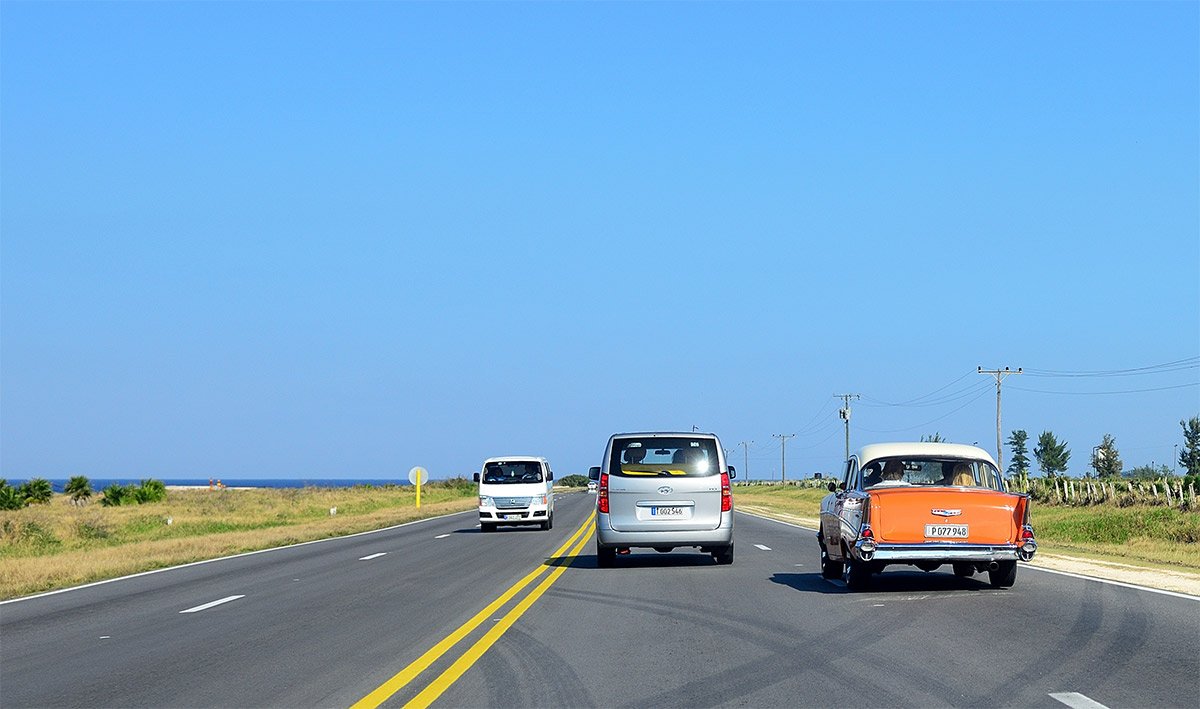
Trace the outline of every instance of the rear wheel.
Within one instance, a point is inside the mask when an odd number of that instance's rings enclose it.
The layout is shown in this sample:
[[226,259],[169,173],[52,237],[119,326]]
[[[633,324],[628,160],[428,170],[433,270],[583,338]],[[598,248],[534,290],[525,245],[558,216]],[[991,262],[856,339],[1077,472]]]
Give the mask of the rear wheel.
[[732,543],[725,547],[717,548],[712,554],[713,557],[716,563],[720,565],[727,565],[732,564],[734,548]]
[[611,568],[615,562],[616,552],[615,548],[601,546],[597,541],[596,548],[597,566],[601,568]]
[[965,578],[973,575],[975,571],[974,565],[970,563],[960,562],[955,562],[953,565],[953,571],[955,576]]
[[821,546],[821,570],[823,578],[828,579],[837,579],[841,578],[844,572],[843,563],[831,560],[823,543]]
[[848,588],[852,590],[861,590],[866,588],[870,585],[871,579],[871,571],[865,563],[849,559],[846,565],[846,583]]
[[994,587],[1001,588],[1011,587],[1015,582],[1016,574],[1017,570],[1016,565],[1016,561],[1002,561],[998,563],[998,569],[988,571],[990,584]]

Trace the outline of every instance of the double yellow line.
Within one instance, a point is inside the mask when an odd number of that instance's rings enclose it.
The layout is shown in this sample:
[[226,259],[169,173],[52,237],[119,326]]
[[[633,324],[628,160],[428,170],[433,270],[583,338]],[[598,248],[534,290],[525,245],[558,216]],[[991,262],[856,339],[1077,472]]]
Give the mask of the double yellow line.
[[440,675],[404,706],[407,708],[423,709],[431,704],[479,659],[534,602],[548,590],[563,573],[587,542],[594,527],[596,513],[595,509],[583,524],[549,559],[512,586],[469,620],[372,692],[354,704],[350,709],[374,709],[405,687],[454,646],[545,572],[553,561],[556,565],[552,572]]

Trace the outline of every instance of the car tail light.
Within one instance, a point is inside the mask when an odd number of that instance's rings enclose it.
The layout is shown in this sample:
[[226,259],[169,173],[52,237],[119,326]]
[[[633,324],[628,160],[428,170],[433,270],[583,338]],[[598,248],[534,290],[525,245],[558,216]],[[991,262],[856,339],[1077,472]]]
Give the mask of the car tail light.
[[732,499],[730,478],[726,471],[721,474],[721,512],[727,512],[732,511]]
[[861,539],[873,539],[873,532],[870,526],[864,524],[861,529],[859,535]]
[[1021,536],[1021,540],[1032,539],[1034,538],[1034,533],[1032,527],[1028,525],[1024,525],[1022,529]]
[[602,473],[599,482],[597,503],[599,513],[609,513],[609,477],[608,473]]

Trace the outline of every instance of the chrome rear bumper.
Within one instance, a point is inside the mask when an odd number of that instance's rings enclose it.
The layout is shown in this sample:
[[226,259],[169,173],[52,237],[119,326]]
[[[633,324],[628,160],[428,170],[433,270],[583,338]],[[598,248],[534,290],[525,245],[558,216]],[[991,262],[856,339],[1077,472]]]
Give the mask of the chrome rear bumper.
[[1036,543],[1028,539],[1021,548],[1014,544],[992,545],[939,543],[890,544],[886,543],[875,545],[874,551],[863,549],[863,540],[859,540],[854,547],[853,553],[860,561],[901,562],[931,561],[952,562],[984,562],[1018,560],[1029,561],[1036,552]]

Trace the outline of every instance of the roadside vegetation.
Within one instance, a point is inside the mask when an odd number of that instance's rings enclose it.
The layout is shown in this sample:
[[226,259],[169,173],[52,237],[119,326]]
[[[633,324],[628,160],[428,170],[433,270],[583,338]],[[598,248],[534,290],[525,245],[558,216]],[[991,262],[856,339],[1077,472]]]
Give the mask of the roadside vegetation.
[[261,489],[245,490],[167,490],[158,480],[118,493],[123,501],[118,504],[89,503],[79,484],[73,494],[55,494],[44,504],[21,504],[17,508],[0,510],[0,598],[8,598],[210,558],[360,532],[472,508],[477,504],[477,486],[464,478],[423,484],[421,510],[415,509],[415,489],[411,486],[358,486],[350,488]]

